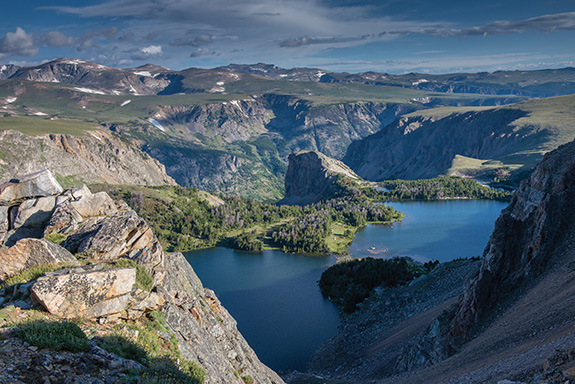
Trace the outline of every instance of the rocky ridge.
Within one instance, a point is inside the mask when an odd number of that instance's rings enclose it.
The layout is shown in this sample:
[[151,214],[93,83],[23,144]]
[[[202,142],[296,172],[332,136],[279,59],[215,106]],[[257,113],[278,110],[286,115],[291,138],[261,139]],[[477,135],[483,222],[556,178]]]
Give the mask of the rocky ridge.
[[343,178],[351,181],[358,182],[363,181],[350,168],[340,161],[330,158],[319,152],[315,151],[301,151],[289,155],[289,164],[285,182],[286,193],[284,198],[279,202],[280,204],[299,205],[311,204],[324,199],[328,199],[344,192],[346,188],[338,183],[338,178]]
[[0,183],[9,181],[8,175],[23,175],[47,167],[53,170],[61,181],[67,181],[68,186],[78,182],[95,183],[148,185],[176,185],[175,181],[166,174],[164,166],[159,162],[140,150],[135,146],[127,143],[112,133],[102,130],[89,131],[80,136],[61,134],[47,134],[32,136],[11,130],[0,130],[0,171],[4,176],[0,177]]
[[[3,268],[0,283],[10,282],[0,291],[1,321],[9,314],[14,321],[29,317],[28,312],[39,305],[42,309],[40,316],[52,318],[83,318],[97,328],[138,321],[151,311],[161,312],[171,333],[177,340],[182,357],[195,362],[205,370],[207,383],[244,383],[243,377],[250,377],[254,383],[282,384],[282,380],[272,371],[262,364],[238,331],[234,320],[222,306],[213,292],[204,288],[191,267],[181,254],[166,254],[151,230],[141,218],[122,201],[112,201],[106,193],[92,194],[85,186],[63,191],[48,170],[1,186],[2,209],[8,212],[2,219],[4,245],[0,251],[0,258]],[[5,332],[0,339],[7,339],[0,343],[0,363],[3,367],[0,378],[10,383],[20,383],[17,378],[42,371],[49,382],[63,380],[70,375],[80,377],[83,373],[67,366],[72,358],[66,353],[57,353],[26,346]],[[96,344],[87,352],[76,357],[85,364],[100,366],[101,373],[76,382],[94,382],[98,379],[117,383],[122,375],[120,368],[138,368],[138,363],[125,361],[108,353],[103,358]],[[58,370],[29,369],[25,364],[10,364],[2,357],[10,351],[20,351],[26,362],[46,360],[47,364],[58,365]],[[45,266],[47,262],[55,269],[64,268],[25,283],[11,283],[14,276],[33,267]],[[36,212],[44,212],[39,220],[28,201],[53,198],[56,202],[49,211],[39,205]],[[33,221],[24,220],[21,227],[16,227],[14,218],[24,205]],[[150,276],[149,287],[138,285],[136,276],[143,272]],[[61,246],[50,242],[46,238],[59,239]],[[23,230],[29,223],[34,231]]]
[[[511,202],[498,219],[477,272],[468,285],[461,280],[452,284],[463,288],[459,296],[437,302],[435,307],[400,321],[391,329],[373,313],[373,308],[386,307],[387,303],[380,300],[371,301],[366,310],[349,319],[339,336],[322,347],[315,358],[312,372],[327,375],[326,369],[340,367],[330,377],[361,381],[377,380],[382,383],[484,383],[488,382],[547,383],[565,383],[571,376],[575,361],[574,295],[575,257],[574,223],[572,219],[575,212],[575,142],[570,142],[547,154],[528,180],[523,182]],[[390,310],[384,318],[396,316],[399,310]],[[343,353],[349,340],[351,355]],[[370,361],[369,356],[383,356]],[[436,288],[428,292],[432,297]],[[361,339],[366,334],[371,337]]]
[[[512,174],[516,173],[519,180],[525,177],[542,158],[544,153],[575,138],[569,121],[558,117],[567,115],[575,100],[571,95],[552,99],[538,100],[497,108],[456,112],[417,112],[399,118],[376,133],[350,145],[342,160],[363,178],[374,181],[393,179],[409,179],[430,178],[445,174],[483,176],[501,169]],[[459,164],[466,161],[470,164]]]

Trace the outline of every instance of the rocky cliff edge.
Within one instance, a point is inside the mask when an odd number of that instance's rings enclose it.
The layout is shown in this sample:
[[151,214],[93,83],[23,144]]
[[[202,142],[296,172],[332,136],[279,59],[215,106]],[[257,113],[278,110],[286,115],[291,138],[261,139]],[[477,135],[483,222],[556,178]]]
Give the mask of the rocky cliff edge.
[[[63,190],[49,171],[43,171],[0,185],[0,293],[0,324],[11,320],[24,320],[30,316],[53,319],[86,319],[85,328],[121,329],[123,324],[136,323],[154,311],[161,313],[170,332],[157,331],[167,340],[175,338],[182,358],[196,363],[204,370],[207,383],[244,383],[246,379],[256,383],[279,384],[284,383],[274,372],[262,364],[237,329],[236,323],[212,291],[204,287],[182,254],[165,254],[150,226],[122,201],[114,201],[104,192],[92,194],[86,186]],[[0,355],[19,353],[30,365],[0,359],[0,378],[11,383],[27,382],[33,376],[48,382],[61,381],[72,376],[81,382],[120,382],[123,369],[141,368],[141,364],[114,356],[93,344],[89,352],[73,357],[23,345],[11,337],[9,328],[1,334]],[[43,266],[55,270],[30,281],[16,280],[22,273]],[[102,367],[93,374],[71,368],[75,359],[86,364],[98,364]],[[138,283],[140,274],[151,277],[146,287]],[[46,359],[48,368],[37,364]]]
[[315,203],[323,199],[328,199],[333,197],[344,190],[337,182],[339,176],[352,181],[361,181],[362,179],[358,176],[347,166],[342,162],[331,158],[317,151],[300,151],[289,155],[289,164],[285,180],[285,186],[286,190],[285,197],[278,203],[290,205],[302,205]]

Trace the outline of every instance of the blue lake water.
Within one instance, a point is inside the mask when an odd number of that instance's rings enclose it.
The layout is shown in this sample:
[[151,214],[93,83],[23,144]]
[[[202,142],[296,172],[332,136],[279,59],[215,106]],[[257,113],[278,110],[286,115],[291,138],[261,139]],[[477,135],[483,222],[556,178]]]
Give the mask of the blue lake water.
[[[220,247],[186,253],[186,257],[206,287],[213,289],[223,304],[237,321],[239,329],[262,361],[275,370],[305,370],[308,359],[318,346],[336,334],[339,323],[338,310],[332,303],[322,297],[317,284],[322,272],[335,261],[333,257],[314,257],[291,255],[276,251],[266,251],[258,254],[246,253]],[[480,256],[492,231],[495,220],[507,203],[473,200],[451,200],[432,202],[401,202],[388,204],[406,214],[402,223],[397,223],[392,226],[370,225],[358,232],[350,248],[350,252],[354,257],[375,256],[384,257],[409,256],[422,261],[433,260],[446,261],[461,257]]]

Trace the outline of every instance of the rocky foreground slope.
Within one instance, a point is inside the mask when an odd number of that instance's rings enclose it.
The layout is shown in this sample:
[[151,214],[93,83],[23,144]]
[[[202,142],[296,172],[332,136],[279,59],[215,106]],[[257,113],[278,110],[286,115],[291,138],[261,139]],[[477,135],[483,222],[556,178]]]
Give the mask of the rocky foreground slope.
[[[85,319],[83,326],[87,332],[95,332],[101,339],[123,328],[128,334],[133,333],[126,325],[137,325],[154,311],[164,318],[167,331],[156,331],[169,347],[171,339],[176,341],[181,358],[195,363],[205,371],[206,383],[243,383],[247,380],[256,383],[279,384],[283,382],[275,373],[262,364],[237,329],[235,322],[211,290],[204,288],[182,254],[166,254],[146,222],[122,201],[114,201],[104,192],[92,194],[85,186],[63,190],[48,170],[16,179],[0,186],[0,284],[0,325],[30,318],[67,319]],[[100,348],[96,338],[91,341],[90,350],[75,355],[67,352],[53,352],[24,344],[13,336],[14,327],[2,330],[0,337],[0,381],[7,383],[48,382],[117,383],[125,376],[125,370],[144,368],[141,363],[120,358]],[[32,268],[49,265],[56,271],[28,282],[15,281],[15,276]],[[140,283],[140,274],[151,277],[147,284]],[[10,354],[19,354],[19,362],[9,358]]]
[[[329,378],[359,382],[374,380],[383,383],[495,383],[505,379],[528,383],[555,382],[562,383],[572,380],[575,363],[575,283],[575,220],[575,142],[571,142],[546,155],[530,178],[522,183],[510,204],[497,221],[477,274],[457,299],[429,306],[430,300],[416,295],[404,298],[409,304],[393,311],[394,298],[372,302],[371,306],[346,322],[341,335],[329,342],[313,357],[312,372]],[[392,314],[410,310],[414,299],[419,310],[399,322]],[[429,291],[442,292],[437,286],[442,280],[433,280],[433,273],[424,284]],[[373,308],[392,309],[379,318],[371,314]],[[540,381],[554,376],[556,381]],[[453,282],[453,288],[463,283]]]

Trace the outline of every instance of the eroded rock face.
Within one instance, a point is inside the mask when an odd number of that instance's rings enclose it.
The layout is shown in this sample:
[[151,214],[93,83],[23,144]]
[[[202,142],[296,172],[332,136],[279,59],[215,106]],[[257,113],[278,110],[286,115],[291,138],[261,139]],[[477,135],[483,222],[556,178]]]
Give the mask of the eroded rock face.
[[133,259],[140,259],[153,266],[160,264],[163,259],[163,252],[156,237],[148,224],[132,210],[118,212],[111,216],[86,220],[83,226],[69,235],[63,246],[74,253],[86,252],[99,262],[112,261],[123,255]]
[[136,273],[136,268],[121,268],[96,271],[87,271],[83,268],[59,271],[37,279],[31,290],[34,298],[39,302],[51,313],[60,317],[69,319],[80,318],[92,319],[107,316],[121,312],[125,309],[130,299],[130,293],[135,283]]
[[289,164],[285,182],[286,193],[284,198],[279,202],[285,204],[310,204],[334,196],[341,188],[335,183],[339,175],[357,181],[361,180],[350,168],[340,161],[328,157],[317,151],[301,151],[289,155]]
[[474,328],[495,305],[524,283],[542,273],[552,253],[566,236],[572,234],[575,229],[575,160],[575,142],[571,142],[546,155],[528,180],[523,182],[509,205],[498,219],[484,254],[484,259],[479,274],[460,300],[459,307],[452,323],[451,337],[466,340],[471,334]]
[[10,277],[25,269],[38,265],[46,264],[65,265],[77,265],[78,263],[75,257],[65,249],[44,239],[39,239],[27,238],[19,241],[13,246],[9,248],[0,248],[0,281]]
[[39,172],[33,173],[10,181],[0,186],[0,205],[15,205],[23,200],[32,198],[56,195],[62,193],[63,189],[58,183],[49,170],[44,170]]
[[163,309],[166,318],[166,322],[175,332],[180,342],[180,349],[184,357],[201,362],[211,383],[225,384],[230,383],[242,383],[242,379],[235,376],[234,372],[241,372],[241,376],[252,376],[254,383],[271,384],[280,384],[284,382],[277,374],[260,362],[257,356],[237,329],[236,322],[218,300],[213,291],[203,287],[200,280],[182,254],[177,253],[166,255],[166,269],[167,273],[162,284],[160,293],[167,302]]

